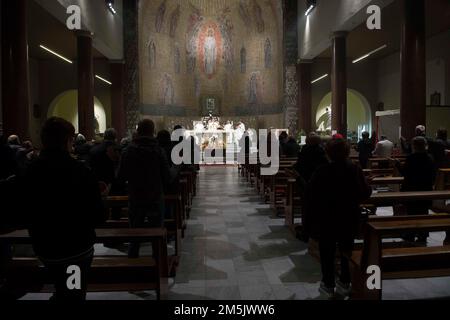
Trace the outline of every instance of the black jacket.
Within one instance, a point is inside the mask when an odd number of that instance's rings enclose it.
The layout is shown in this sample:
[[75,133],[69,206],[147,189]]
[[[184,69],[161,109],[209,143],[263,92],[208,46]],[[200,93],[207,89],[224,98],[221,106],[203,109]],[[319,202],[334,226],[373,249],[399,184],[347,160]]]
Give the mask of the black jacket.
[[298,157],[300,149],[300,147],[296,141],[294,140],[296,139],[289,139],[283,146],[282,151],[283,153],[281,154],[288,158],[297,157]]
[[319,145],[305,145],[298,156],[298,160],[296,166],[296,170],[304,180],[307,183],[311,178],[316,169],[326,164],[328,164],[328,160],[324,149]]
[[[408,156],[404,165],[399,167],[401,173],[404,177],[404,182],[402,185],[402,191],[432,191],[433,189],[436,173],[436,168],[432,156],[425,152],[423,153],[414,153]],[[428,210],[432,205],[432,201],[412,201],[405,204],[408,215],[422,214],[424,215],[428,214]]]
[[157,139],[146,137],[140,137],[133,141],[122,155],[119,171],[119,181],[124,181],[128,182],[128,190],[130,202],[136,205],[145,205],[155,203],[162,201],[166,187],[170,180],[169,165],[165,152],[158,144]]
[[35,252],[39,256],[46,259],[60,259],[69,258],[89,250],[93,246],[95,238],[95,227],[103,222],[105,218],[103,205],[98,184],[90,170],[84,165],[71,157],[69,153],[60,151],[42,151],[38,159],[30,165],[23,179],[26,203],[24,210],[27,225],[31,235]]
[[363,169],[367,168],[369,158],[373,157],[372,156],[372,153],[374,150],[373,142],[369,139],[367,140],[361,140],[358,142],[356,150],[358,151],[359,155],[359,159],[361,166]]
[[9,146],[5,144],[4,145],[0,145],[0,180],[5,179],[15,174],[16,170],[15,151]]
[[404,177],[404,182],[402,186],[402,191],[429,191],[433,190],[436,173],[435,165],[433,160],[431,156],[425,152],[423,153],[414,153],[408,156],[406,160],[404,165],[399,167],[401,173]]
[[311,237],[318,239],[323,238],[336,240],[353,238],[356,234],[361,212],[360,207],[361,202],[367,199],[371,196],[372,190],[366,180],[360,167],[349,161],[344,162],[327,164],[319,168],[312,177],[306,188],[305,211],[303,218],[303,223],[307,231]]
[[449,167],[450,163],[449,159],[445,151],[450,149],[450,146],[448,142],[440,139],[436,139],[429,144],[429,147],[428,152],[433,158],[436,168],[445,168]]
[[111,154],[118,151],[118,146],[115,142],[111,141],[105,141],[100,144],[93,147],[90,151],[89,163],[92,170],[98,181],[106,182],[104,183],[108,184],[112,184],[114,181],[116,173],[116,163],[112,158]]

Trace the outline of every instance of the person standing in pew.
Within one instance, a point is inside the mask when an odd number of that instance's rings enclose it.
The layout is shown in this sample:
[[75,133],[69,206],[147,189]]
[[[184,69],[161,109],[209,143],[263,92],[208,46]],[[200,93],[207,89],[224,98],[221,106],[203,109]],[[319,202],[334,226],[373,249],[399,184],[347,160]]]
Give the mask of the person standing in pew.
[[[105,131],[103,142],[93,147],[90,151],[89,164],[98,181],[104,183],[110,188],[115,188],[116,181],[116,171],[120,157],[120,148],[116,141],[117,137],[116,129],[110,128]],[[120,195],[118,194],[113,192],[113,195]]]
[[[163,149],[158,144],[158,140],[154,137],[155,133],[154,122],[149,119],[144,119],[138,125],[136,138],[133,141],[123,153],[119,169],[118,176],[119,181],[123,181],[128,182],[129,206],[129,219],[131,228],[148,227],[163,227],[165,211],[164,204],[164,194],[170,181],[169,162]],[[140,243],[130,243],[128,254],[130,258],[139,258]]]
[[284,146],[284,151],[283,155],[287,158],[297,158],[299,154],[300,150],[300,147],[295,138],[291,136],[288,139]]
[[[388,159],[392,158],[394,147],[394,146],[393,142],[389,141],[387,137],[383,134],[380,138],[380,140],[376,145],[373,155],[377,157]],[[377,166],[381,169],[384,169],[389,168],[389,160],[384,160],[379,162],[379,166]]]
[[434,160],[437,169],[450,167],[450,162],[448,157],[446,151],[450,149],[450,146],[447,140],[447,130],[441,127],[436,134],[436,140],[429,147],[429,152],[432,156]]
[[[170,176],[170,180],[167,186],[166,193],[170,195],[174,195],[178,194],[180,190],[179,183],[179,177],[181,169],[181,166],[175,165],[171,158],[172,148],[172,144],[170,132],[166,130],[160,130],[157,135],[158,144],[163,150],[168,160]],[[169,206],[165,208],[165,219],[173,219],[174,217],[175,208]]]
[[308,183],[316,169],[328,163],[328,159],[325,151],[321,144],[321,137],[315,133],[312,133],[307,137],[305,146],[303,146],[298,156],[298,159],[295,168],[298,173],[303,181],[303,184]]
[[[355,237],[357,232],[361,214],[360,204],[371,196],[372,190],[364,176],[362,169],[349,160],[350,147],[346,139],[334,138],[326,145],[326,150],[330,163],[318,168],[307,185],[305,196],[305,212],[303,218],[303,224],[312,239],[318,240],[319,246],[322,275],[322,280],[319,291],[331,298],[335,293],[336,284],[339,295],[345,296],[349,295],[351,282],[348,257],[352,251]],[[341,260],[341,273],[338,281],[335,281],[335,261],[337,248],[339,248]]]
[[362,169],[367,169],[368,167],[369,160],[371,157],[374,150],[374,147],[372,139],[370,139],[369,134],[368,132],[363,132],[362,134],[362,138],[358,143],[356,149],[356,150],[359,154],[359,159],[360,165]]
[[[404,182],[402,185],[401,191],[432,191],[436,176],[436,168],[432,157],[427,152],[427,146],[428,146],[426,138],[422,136],[418,136],[413,139],[411,144],[412,150],[412,154],[407,157],[403,167],[398,160],[395,163],[399,171],[404,178]],[[405,204],[406,210],[408,215],[428,215],[432,205],[431,201],[416,201]],[[413,242],[417,236],[418,237],[417,242],[426,242],[429,233],[422,233],[420,234],[415,234],[405,235],[405,240]]]
[[[55,293],[51,300],[84,300],[86,296],[87,280],[94,253],[95,227],[105,222],[105,212],[98,184],[93,173],[82,163],[71,157],[72,148],[75,130],[72,124],[63,119],[54,117],[47,120],[42,128],[41,137],[43,148],[37,160],[30,165],[23,179],[23,186],[28,205],[24,208],[25,219],[32,241],[35,253],[46,267],[55,286]],[[71,290],[67,288],[68,266],[79,266],[81,273],[81,290]]]

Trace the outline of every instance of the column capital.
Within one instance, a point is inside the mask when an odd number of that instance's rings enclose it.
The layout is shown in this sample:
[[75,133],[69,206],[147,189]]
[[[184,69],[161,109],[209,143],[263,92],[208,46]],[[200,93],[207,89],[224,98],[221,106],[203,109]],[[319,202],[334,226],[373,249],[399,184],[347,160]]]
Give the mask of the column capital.
[[332,39],[339,38],[346,38],[349,33],[348,31],[336,31],[332,33],[331,37]]
[[121,59],[116,59],[114,60],[109,60],[109,63],[112,64],[123,64],[123,65],[125,64],[125,60]]
[[93,38],[94,36],[94,35],[91,31],[87,30],[76,30],[75,33],[77,37],[86,37]]
[[312,64],[314,62],[313,59],[300,59],[300,57],[297,61],[297,63],[298,65],[303,64]]

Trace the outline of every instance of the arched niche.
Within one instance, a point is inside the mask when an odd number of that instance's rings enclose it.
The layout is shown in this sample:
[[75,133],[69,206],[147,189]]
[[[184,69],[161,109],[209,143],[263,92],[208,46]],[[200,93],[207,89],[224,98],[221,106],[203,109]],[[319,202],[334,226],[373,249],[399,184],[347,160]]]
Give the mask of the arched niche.
[[[352,89],[347,89],[347,117],[348,131],[353,132],[359,136],[363,130],[371,132],[372,128],[372,114],[369,102],[367,100],[362,94],[357,91]],[[316,110],[315,124],[317,129],[320,131],[324,131],[331,130],[331,121],[332,99],[332,93],[330,92],[323,97]]]
[[[59,117],[64,119],[68,121],[74,125],[76,132],[78,132],[78,90],[68,90],[58,95],[51,103],[47,113],[47,118],[54,117]],[[95,128],[95,134],[102,133],[107,129],[107,122],[106,111],[103,105],[98,98],[94,97],[94,110],[95,120],[94,124]]]

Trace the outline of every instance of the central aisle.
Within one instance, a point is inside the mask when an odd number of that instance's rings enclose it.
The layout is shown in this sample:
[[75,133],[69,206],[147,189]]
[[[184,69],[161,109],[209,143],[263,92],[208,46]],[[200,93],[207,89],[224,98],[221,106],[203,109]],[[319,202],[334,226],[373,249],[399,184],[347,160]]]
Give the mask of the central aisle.
[[236,167],[203,167],[199,175],[198,194],[194,201],[185,239],[184,238],[180,266],[170,295],[170,299],[312,299],[320,296],[317,289],[320,279],[320,265],[307,254],[307,246],[295,238],[283,225],[283,219],[271,219],[271,211],[268,205],[264,204],[254,189],[240,178]]

